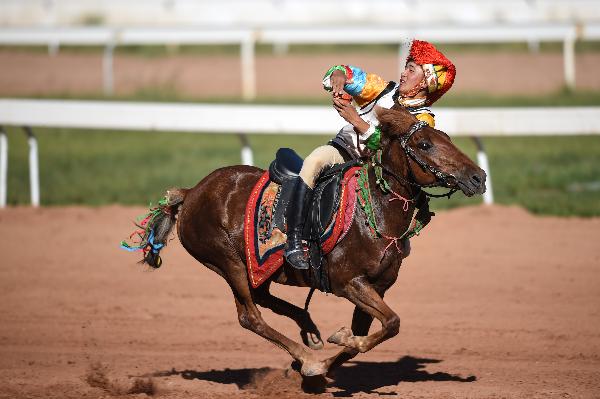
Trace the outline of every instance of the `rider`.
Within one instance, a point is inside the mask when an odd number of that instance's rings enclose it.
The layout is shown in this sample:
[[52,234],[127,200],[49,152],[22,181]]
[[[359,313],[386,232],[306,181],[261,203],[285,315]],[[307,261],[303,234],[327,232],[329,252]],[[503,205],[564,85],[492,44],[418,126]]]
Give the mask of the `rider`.
[[[375,149],[379,146],[380,134],[376,120],[375,105],[390,109],[397,101],[419,119],[434,127],[434,115],[428,107],[440,98],[452,86],[456,70],[453,64],[431,44],[424,41],[412,40],[406,66],[399,83],[386,81],[377,75],[366,72],[355,66],[340,65],[334,66],[327,71],[323,80],[325,90],[332,91],[334,108],[348,122],[328,144],[315,149],[304,161],[287,214],[287,239],[285,258],[295,268],[306,269],[310,266],[302,245],[302,232],[309,202],[316,179],[324,167],[358,157],[365,148]],[[344,91],[352,96],[357,108],[344,98]]]

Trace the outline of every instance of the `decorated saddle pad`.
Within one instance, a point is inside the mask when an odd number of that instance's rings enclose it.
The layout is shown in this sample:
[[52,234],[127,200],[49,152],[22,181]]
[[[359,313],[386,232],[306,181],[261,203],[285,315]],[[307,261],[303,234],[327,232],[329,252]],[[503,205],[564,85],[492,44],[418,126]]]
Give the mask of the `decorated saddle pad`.
[[[269,174],[267,170],[257,182],[252,191],[246,207],[244,225],[245,250],[249,277],[252,286],[256,288],[273,274],[284,263],[284,248],[287,238],[284,230],[274,224],[274,218],[281,190],[281,186],[269,180]],[[346,234],[349,229],[353,219],[356,206],[356,198],[357,178],[356,173],[359,168],[354,167],[347,170],[342,179],[339,206],[325,228],[321,238],[321,246],[324,254],[329,253]]]

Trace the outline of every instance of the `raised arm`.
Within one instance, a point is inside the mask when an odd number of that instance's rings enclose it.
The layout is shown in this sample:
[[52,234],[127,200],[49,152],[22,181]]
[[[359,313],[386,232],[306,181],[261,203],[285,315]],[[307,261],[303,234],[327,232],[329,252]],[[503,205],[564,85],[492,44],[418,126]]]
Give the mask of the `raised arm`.
[[[368,73],[358,67],[349,65],[336,65],[329,69],[326,73],[323,79],[324,90],[331,91],[335,94],[340,94],[342,88],[353,97],[355,101],[359,106],[363,106],[377,97],[386,87],[388,82],[376,74]],[[343,88],[340,87],[343,81]]]

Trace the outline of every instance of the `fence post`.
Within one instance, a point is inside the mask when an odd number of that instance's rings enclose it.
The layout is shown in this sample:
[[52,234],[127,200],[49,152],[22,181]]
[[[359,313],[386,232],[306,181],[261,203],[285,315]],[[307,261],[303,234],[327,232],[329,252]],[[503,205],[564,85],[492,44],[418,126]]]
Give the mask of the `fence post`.
[[104,95],[111,96],[114,91],[114,52],[115,44],[112,38],[109,43],[107,43],[104,50],[103,59],[103,91]]
[[564,39],[563,46],[563,56],[564,72],[565,84],[568,89],[575,89],[576,79],[575,62],[575,47],[576,37],[575,32],[569,31],[566,35]]
[[246,165],[253,166],[254,162],[253,161],[253,152],[248,139],[246,135],[242,133],[238,135],[242,143],[241,156],[241,160],[243,165]]
[[253,37],[249,36],[242,41],[240,45],[242,89],[242,95],[244,100],[253,100],[256,96],[256,83],[255,60],[255,45]]
[[51,56],[55,56],[58,54],[60,47],[60,46],[59,42],[52,42],[48,44],[48,54]]
[[29,161],[30,183],[31,205],[34,207],[38,207],[40,204],[40,192],[39,173],[38,150],[38,145],[37,140],[31,128],[25,126],[24,128],[25,132],[28,137],[29,149]]
[[7,179],[8,157],[8,143],[7,136],[3,128],[0,125],[0,208],[5,208],[7,204]]
[[492,181],[488,159],[487,155],[484,148],[483,143],[479,137],[474,136],[473,139],[477,147],[477,158],[479,166],[483,169],[486,174],[486,191],[483,195],[483,200],[484,204],[489,205],[494,203]]

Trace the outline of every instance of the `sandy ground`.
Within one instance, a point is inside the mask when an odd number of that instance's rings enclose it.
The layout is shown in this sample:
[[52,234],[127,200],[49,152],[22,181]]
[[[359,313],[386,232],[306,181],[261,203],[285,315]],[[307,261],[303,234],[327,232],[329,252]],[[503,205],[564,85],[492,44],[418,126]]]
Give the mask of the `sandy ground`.
[[[153,88],[173,90],[183,95],[196,97],[241,96],[241,77],[239,56],[212,55],[198,56],[174,55],[158,58],[149,58],[138,56],[117,55],[114,62],[116,94],[131,94],[145,88]],[[496,95],[519,94],[535,95],[559,90],[564,84],[562,55],[549,53],[532,54],[524,53],[499,52],[495,53],[449,53],[448,57],[456,64],[458,73],[452,92],[478,92]],[[96,94],[102,91],[102,60],[99,54],[76,54],[65,52],[52,56],[21,51],[11,51],[0,49],[0,96],[52,94]],[[329,55],[324,54],[279,56],[271,55],[259,55],[256,59],[256,83],[258,95],[268,97],[318,97],[323,95],[321,83],[322,76],[329,66],[342,63],[358,65],[391,80],[398,78],[397,58],[392,55],[379,55],[359,53]],[[576,63],[577,87],[586,90],[600,90],[600,74],[592,73],[600,62],[600,54],[577,54]]]
[[[0,398],[42,397],[58,398],[155,396],[169,398],[235,398],[267,397],[294,398],[303,396],[298,375],[287,369],[291,361],[287,354],[239,326],[231,293],[222,279],[191,259],[176,239],[163,251],[164,267],[151,273],[136,263],[138,256],[118,249],[118,242],[132,231],[131,221],[144,209],[112,206],[99,208],[12,208],[0,212]],[[385,298],[389,304],[402,318],[400,334],[340,369],[321,397],[398,395],[407,398],[600,398],[600,219],[535,217],[518,208],[481,206],[442,212],[421,236],[413,240],[413,251],[402,267],[398,281]],[[350,322],[352,307],[346,300],[316,293],[310,310],[324,337]],[[297,340],[296,325],[265,310],[267,322]],[[307,290],[276,285],[274,293],[302,305]],[[323,359],[338,349],[329,343],[322,352]]]

